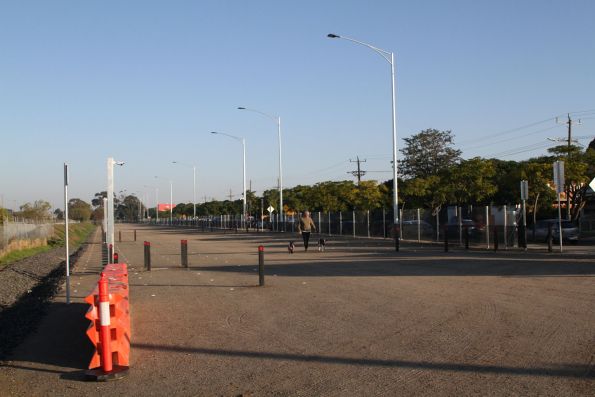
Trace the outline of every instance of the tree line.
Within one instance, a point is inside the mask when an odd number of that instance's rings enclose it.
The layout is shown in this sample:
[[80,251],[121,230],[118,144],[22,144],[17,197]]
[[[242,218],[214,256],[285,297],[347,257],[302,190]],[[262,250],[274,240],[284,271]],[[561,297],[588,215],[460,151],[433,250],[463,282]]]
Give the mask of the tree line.
[[[460,150],[455,148],[453,132],[428,129],[404,139],[405,145],[400,151],[398,188],[400,208],[424,208],[436,212],[446,205],[517,205],[520,201],[520,180],[527,180],[529,185],[528,213],[550,216],[554,214],[557,196],[553,182],[552,163],[557,160],[565,161],[565,194],[570,204],[571,218],[576,221],[587,202],[588,183],[595,175],[595,138],[586,149],[576,145],[561,145],[549,149],[548,154],[522,161],[508,161],[492,158],[476,157],[463,160]],[[358,184],[348,180],[319,182],[313,185],[300,185],[284,190],[284,210],[286,214],[297,213],[305,210],[330,212],[392,208],[393,180],[381,182],[372,180],[362,181]],[[155,208],[148,208],[134,195],[114,197],[115,218],[134,222],[146,216],[156,218]],[[103,219],[103,200],[108,194],[103,191],[95,194],[90,204],[78,198],[69,199],[69,218],[82,221],[89,220],[99,221]],[[268,189],[259,196],[253,191],[247,191],[246,198],[248,213],[257,217],[271,205],[278,213],[279,195],[278,189]],[[232,200],[214,200],[196,205],[197,216],[228,214],[240,214],[242,210],[242,199]],[[26,203],[13,215],[32,219],[46,219],[52,217],[49,203],[40,200],[33,203]],[[172,212],[174,217],[192,217],[194,209],[193,203],[178,203]],[[52,214],[58,218],[63,217],[62,211],[58,209]],[[163,212],[158,215],[164,218],[169,217],[169,212]]]

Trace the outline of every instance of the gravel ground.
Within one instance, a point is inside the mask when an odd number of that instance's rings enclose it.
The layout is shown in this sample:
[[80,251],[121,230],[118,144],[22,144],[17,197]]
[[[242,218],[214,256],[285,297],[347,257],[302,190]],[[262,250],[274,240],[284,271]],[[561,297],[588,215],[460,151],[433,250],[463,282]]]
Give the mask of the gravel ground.
[[[292,235],[194,233],[178,229],[139,227],[138,242],[127,240],[117,245],[120,258],[129,264],[132,330],[131,367],[128,377],[117,382],[97,383],[81,381],[91,356],[84,332],[89,323],[83,316],[87,308],[82,299],[96,284],[101,261],[100,244],[91,244],[78,261],[73,279],[73,303],[65,306],[63,291],[58,292],[39,330],[18,347],[0,371],[0,389],[7,396],[86,395],[278,396],[411,395],[484,395],[595,396],[595,257],[591,254],[559,254],[507,252],[450,252],[404,244],[398,254],[389,242],[331,238],[326,252],[304,251],[299,243],[295,254],[288,255],[286,245]],[[266,287],[258,287],[256,246],[265,245]],[[151,241],[153,272],[143,271],[143,240]],[[180,239],[188,239],[190,269],[180,268]]]
[[[0,271],[0,342],[0,360],[5,359],[12,349],[24,340],[26,336],[35,330],[47,308],[48,303],[56,293],[61,282],[65,276],[65,249],[61,246],[49,251],[29,257],[3,267]],[[75,263],[85,245],[71,255],[71,263]]]

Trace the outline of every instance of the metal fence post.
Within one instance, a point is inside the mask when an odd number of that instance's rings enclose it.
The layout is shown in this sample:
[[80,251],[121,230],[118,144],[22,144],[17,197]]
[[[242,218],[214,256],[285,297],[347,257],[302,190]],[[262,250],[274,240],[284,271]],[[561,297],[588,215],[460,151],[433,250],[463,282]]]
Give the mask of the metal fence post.
[[340,235],[344,234],[342,232],[342,213],[343,212],[339,211],[339,235]]
[[507,234],[507,206],[505,205],[503,206],[504,212],[504,222],[503,220],[504,226],[504,245],[505,251],[508,247]]
[[352,211],[352,234],[355,239],[356,233],[356,220],[355,211],[356,210]]
[[490,247],[490,234],[489,230],[490,226],[489,219],[489,208],[487,205],[485,208],[485,227],[486,239],[487,247],[488,251]]
[[417,227],[418,243],[421,242],[421,225],[420,214],[420,210],[418,207],[417,212]]
[[371,211],[367,210],[367,237],[370,238],[370,212]]

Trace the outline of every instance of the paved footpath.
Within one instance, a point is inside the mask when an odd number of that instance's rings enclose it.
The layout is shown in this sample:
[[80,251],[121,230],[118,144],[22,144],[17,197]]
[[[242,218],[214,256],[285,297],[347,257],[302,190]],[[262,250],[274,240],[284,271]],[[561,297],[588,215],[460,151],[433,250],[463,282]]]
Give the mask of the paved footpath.
[[[405,244],[397,254],[389,241],[330,239],[326,253],[317,252],[315,245],[306,253],[299,242],[293,255],[287,254],[287,239],[299,239],[294,235],[201,233],[189,230],[120,225],[123,242],[117,244],[121,262],[129,263],[132,322],[131,370],[127,378],[105,384],[82,381],[91,353],[84,334],[87,324],[82,298],[92,290],[100,268],[99,232],[76,264],[72,280],[74,303],[65,306],[63,293],[57,296],[39,329],[14,352],[13,358],[0,369],[0,394],[10,396],[83,395],[204,396],[317,395],[516,395],[595,396],[595,256],[586,254],[451,252]],[[265,245],[266,287],[258,287],[257,245]],[[152,242],[152,272],[143,271],[143,239]],[[180,239],[188,239],[189,269],[180,267]],[[133,227],[138,229],[138,242],[131,241]]]

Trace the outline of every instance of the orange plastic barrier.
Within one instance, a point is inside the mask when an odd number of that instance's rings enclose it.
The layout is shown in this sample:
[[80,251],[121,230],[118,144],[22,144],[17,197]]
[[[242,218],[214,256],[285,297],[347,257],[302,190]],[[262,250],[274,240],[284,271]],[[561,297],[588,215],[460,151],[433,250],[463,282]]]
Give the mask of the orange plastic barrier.
[[95,346],[95,351],[89,365],[90,371],[87,371],[87,377],[94,380],[106,380],[120,377],[128,370],[130,353],[130,318],[128,272],[126,264],[107,264],[104,269],[97,286],[90,295],[86,296],[85,301],[91,305],[85,317],[92,322],[86,333],[90,340]]

